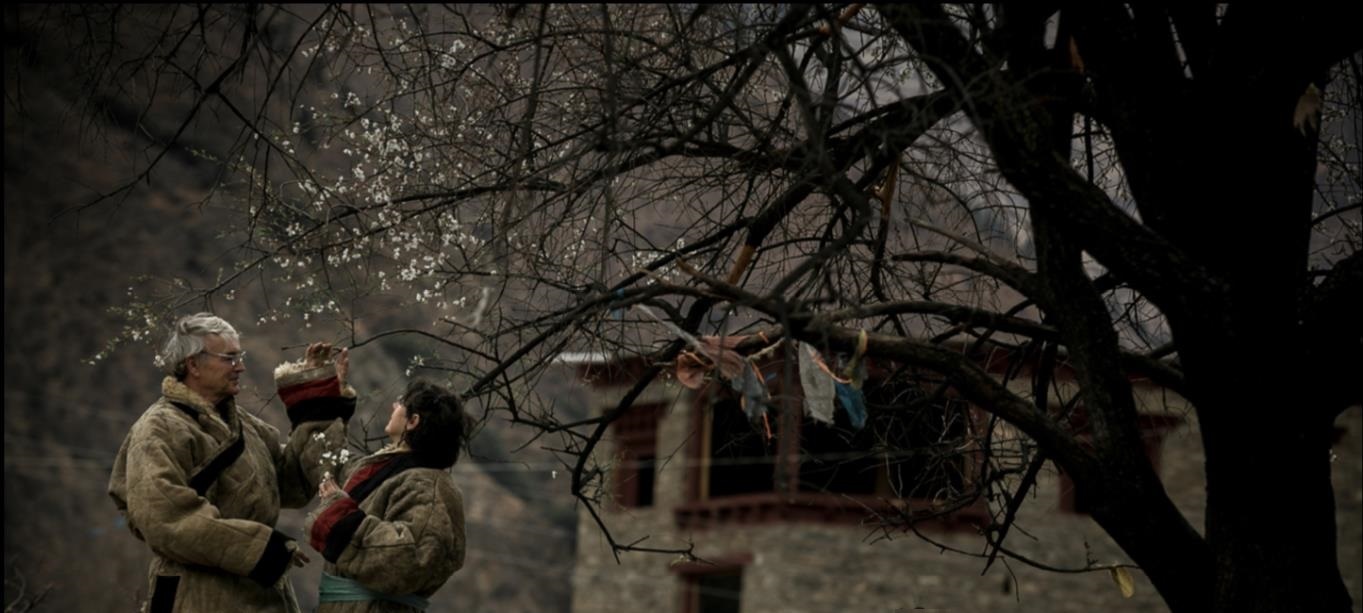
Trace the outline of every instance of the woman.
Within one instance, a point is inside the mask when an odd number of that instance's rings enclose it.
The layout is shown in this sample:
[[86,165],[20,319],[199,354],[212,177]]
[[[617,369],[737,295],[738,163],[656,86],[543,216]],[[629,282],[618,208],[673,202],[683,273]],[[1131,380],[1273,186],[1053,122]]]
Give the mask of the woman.
[[[330,613],[424,611],[428,599],[461,567],[466,553],[462,497],[448,471],[456,462],[466,434],[466,420],[459,398],[440,386],[415,380],[393,406],[385,431],[391,442],[378,452],[345,464],[339,471],[338,481],[324,475],[319,488],[321,503],[306,525],[312,547],[321,552],[326,562],[321,582],[319,611]],[[349,356],[343,349],[336,359],[337,371],[345,373]],[[344,435],[342,423],[337,422],[327,436]]]

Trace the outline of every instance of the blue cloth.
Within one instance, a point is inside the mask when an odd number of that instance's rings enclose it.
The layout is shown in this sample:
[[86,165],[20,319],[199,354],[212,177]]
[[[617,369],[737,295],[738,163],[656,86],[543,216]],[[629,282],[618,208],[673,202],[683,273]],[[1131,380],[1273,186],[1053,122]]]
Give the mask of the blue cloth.
[[835,390],[838,401],[847,413],[851,426],[858,431],[863,428],[867,419],[867,411],[862,390],[846,383],[834,382]]
[[334,602],[386,601],[404,605],[424,611],[430,606],[427,599],[414,594],[395,596],[372,591],[352,579],[333,575],[322,572],[319,593],[319,603]]
[[752,366],[745,363],[740,374],[731,381],[731,385],[735,390],[740,392],[742,397],[742,405],[745,410],[747,418],[751,421],[759,420],[767,412],[766,403],[768,396],[767,389],[764,383]]

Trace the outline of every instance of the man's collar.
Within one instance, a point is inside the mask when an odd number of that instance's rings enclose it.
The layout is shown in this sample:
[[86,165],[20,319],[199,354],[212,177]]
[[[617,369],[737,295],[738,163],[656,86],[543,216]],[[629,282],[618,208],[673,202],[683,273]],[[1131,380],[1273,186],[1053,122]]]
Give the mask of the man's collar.
[[162,382],[162,394],[169,401],[186,405],[208,416],[216,417],[225,424],[230,423],[231,417],[234,412],[234,398],[228,397],[215,406],[210,403],[199,394],[172,376],[166,376]]

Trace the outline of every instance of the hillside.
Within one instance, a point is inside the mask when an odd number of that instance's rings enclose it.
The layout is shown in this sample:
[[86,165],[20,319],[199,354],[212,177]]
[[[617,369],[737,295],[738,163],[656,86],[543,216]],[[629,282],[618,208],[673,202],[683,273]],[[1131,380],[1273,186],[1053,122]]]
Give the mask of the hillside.
[[[92,102],[67,79],[73,58],[62,54],[62,38],[24,30],[7,8],[5,111],[5,344],[4,561],[6,610],[69,611],[131,610],[146,593],[147,548],[129,533],[105,492],[111,462],[125,432],[157,394],[160,376],[151,363],[156,339],[119,346],[109,357],[90,363],[125,323],[115,311],[161,286],[140,278],[179,279],[197,287],[211,282],[228,260],[231,246],[218,235],[223,212],[215,203],[232,195],[206,192],[216,167],[178,149],[129,197],[78,211],[72,207],[128,179],[134,163],[156,150],[130,122],[137,114],[104,100],[104,119],[92,120],[77,105]],[[551,456],[534,446],[515,455],[516,464],[503,463],[526,436],[491,418],[473,443],[473,457],[462,460],[454,475],[465,496],[469,541],[467,566],[436,595],[433,610],[566,611],[576,539],[573,506],[563,481],[550,478]],[[271,368],[281,359],[299,357],[297,346],[315,338],[335,339],[340,332],[327,321],[305,329],[297,322],[256,322],[266,296],[244,296],[211,307],[238,326],[250,357],[241,403],[284,431],[288,425],[270,379]],[[355,381],[362,394],[358,423],[386,414],[388,403],[403,383],[408,358],[421,345],[397,338],[372,344],[354,352]],[[314,605],[320,554],[312,564],[292,574],[304,610]],[[211,145],[232,138],[227,124],[195,125],[194,142]],[[431,314],[405,308],[384,317],[392,325],[432,320]],[[284,510],[280,526],[300,537],[304,510]]]

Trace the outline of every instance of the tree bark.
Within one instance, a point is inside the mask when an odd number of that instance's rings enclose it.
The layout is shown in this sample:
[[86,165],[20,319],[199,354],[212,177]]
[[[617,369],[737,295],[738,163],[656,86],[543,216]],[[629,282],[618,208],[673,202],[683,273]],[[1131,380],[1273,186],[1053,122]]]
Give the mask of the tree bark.
[[[1311,286],[1306,277],[1317,136],[1291,124],[1292,109],[1307,84],[1335,53],[1306,54],[1309,30],[1296,21],[1275,26],[1250,9],[1229,20],[1223,38],[1191,40],[1197,71],[1188,76],[1170,51],[1167,21],[1158,10],[1140,6],[1135,12],[1099,5],[1064,12],[1072,20],[1095,95],[1091,113],[1110,128],[1144,223],[1115,216],[1108,198],[1077,177],[1046,145],[1048,120],[1034,94],[970,45],[936,4],[881,6],[881,11],[963,102],[990,145],[1002,173],[1029,199],[1033,219],[1055,224],[1050,240],[1058,248],[1087,251],[1167,315],[1204,436],[1208,502],[1205,538],[1197,534],[1172,504],[1151,467],[1132,458],[1130,441],[1112,437],[1091,467],[1084,460],[1066,468],[1094,499],[1094,518],[1143,569],[1174,611],[1348,611],[1351,605],[1337,563],[1335,512],[1329,462],[1330,404],[1320,372],[1334,372],[1315,355],[1302,327]],[[1079,323],[1088,311],[1072,303],[1079,285],[1055,286],[1055,270],[1038,270],[1056,295],[1043,302],[1082,372],[1102,374],[1104,352],[1085,354],[1096,326]],[[1113,433],[1121,433],[1123,390],[1108,379],[1089,377],[1086,398],[1111,411]],[[1269,377],[1258,376],[1248,356],[1264,356],[1280,365]],[[1045,233],[1038,229],[1039,259],[1043,268]],[[1283,45],[1263,44],[1278,33]],[[1061,114],[1049,123],[1067,127]]]
[[1152,467],[1147,463],[1128,470],[1115,470],[1113,466],[1102,466],[1101,484],[1079,484],[1095,492],[1092,517],[1139,566],[1174,613],[1202,613],[1213,609],[1214,596],[1210,588],[1214,579],[1212,550],[1169,498]]
[[1302,388],[1310,388],[1309,379],[1282,380],[1268,383],[1275,389],[1265,390],[1263,384],[1248,385],[1242,371],[1225,380],[1224,389],[1239,387],[1239,392],[1223,393],[1222,397],[1237,404],[1218,407],[1223,418],[1204,421],[1204,444],[1207,449],[1207,537],[1215,559],[1214,608],[1215,612],[1348,612],[1352,602],[1340,574],[1337,558],[1336,509],[1330,467],[1331,423],[1325,418],[1303,418],[1317,413]]

